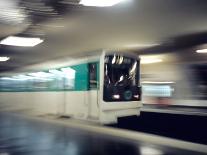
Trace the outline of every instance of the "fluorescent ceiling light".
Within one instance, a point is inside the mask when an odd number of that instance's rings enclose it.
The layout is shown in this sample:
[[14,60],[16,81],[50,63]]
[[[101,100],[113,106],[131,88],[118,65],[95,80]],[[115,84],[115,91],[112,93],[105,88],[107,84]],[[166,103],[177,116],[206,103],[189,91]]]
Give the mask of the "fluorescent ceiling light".
[[139,57],[141,58],[141,64],[145,64],[158,63],[164,61],[162,59],[154,56],[143,56]]
[[37,45],[43,42],[43,40],[39,38],[34,38],[24,37],[10,36],[6,38],[1,41],[0,40],[0,44],[4,45],[17,46],[32,47]]
[[202,49],[200,50],[196,50],[197,53],[207,53],[207,49]]
[[144,81],[140,83],[145,84],[171,84],[176,82],[170,81]]
[[3,61],[7,61],[11,58],[7,57],[0,57],[0,61],[3,62]]
[[81,4],[86,6],[90,6],[103,7],[107,7],[115,5],[125,0],[81,0],[80,3]]
[[144,146],[140,148],[140,154],[145,155],[163,155],[164,153],[162,151],[155,148],[153,148]]
[[161,45],[159,44],[154,43],[148,44],[138,44],[134,43],[136,44],[128,44],[124,47],[131,48],[145,48]]

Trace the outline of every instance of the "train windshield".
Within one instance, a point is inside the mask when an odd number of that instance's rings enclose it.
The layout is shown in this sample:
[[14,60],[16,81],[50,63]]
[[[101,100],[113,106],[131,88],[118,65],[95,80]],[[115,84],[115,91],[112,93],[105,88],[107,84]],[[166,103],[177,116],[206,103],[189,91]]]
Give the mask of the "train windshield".
[[122,86],[134,86],[138,85],[138,81],[139,82],[137,74],[138,70],[138,64],[139,66],[137,59],[127,57],[119,55],[110,55],[105,57],[105,85]]
[[132,100],[136,99],[132,97],[134,96],[140,96],[137,94],[138,90],[137,89],[139,85],[139,59],[135,58],[124,56],[120,54],[115,54],[113,55],[107,55],[105,56],[104,65],[104,97],[105,101],[112,101],[117,100],[115,101],[121,100],[119,101]]

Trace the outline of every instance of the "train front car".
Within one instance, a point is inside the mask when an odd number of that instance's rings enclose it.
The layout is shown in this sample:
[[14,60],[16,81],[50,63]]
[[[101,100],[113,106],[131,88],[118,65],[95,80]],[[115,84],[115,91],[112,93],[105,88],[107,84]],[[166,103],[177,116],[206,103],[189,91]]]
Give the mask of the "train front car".
[[122,53],[107,53],[102,56],[100,65],[101,69],[100,82],[100,120],[103,123],[108,123],[117,122],[117,118],[120,117],[135,115],[140,115],[141,100],[141,96],[140,75],[140,61],[137,55],[130,55]]

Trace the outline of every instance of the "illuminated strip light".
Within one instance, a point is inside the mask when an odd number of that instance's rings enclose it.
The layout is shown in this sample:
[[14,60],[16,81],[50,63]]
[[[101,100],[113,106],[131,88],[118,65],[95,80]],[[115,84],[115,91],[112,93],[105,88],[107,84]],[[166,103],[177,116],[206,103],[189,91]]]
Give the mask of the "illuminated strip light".
[[0,44],[5,45],[16,46],[31,47],[35,46],[43,42],[43,40],[39,38],[20,37],[14,36],[10,36],[6,38],[1,41],[0,40]]
[[164,61],[162,59],[156,58],[145,58],[141,57],[141,62],[139,63],[144,64],[158,63]]
[[158,150],[158,149],[146,146],[142,146],[141,148],[140,146],[140,154],[145,155],[162,155],[165,153],[161,150]]
[[10,58],[11,57],[0,57],[0,62],[8,61]]
[[159,82],[155,81],[144,81],[140,83],[147,84],[169,84],[174,83],[176,82],[170,81],[163,81]]
[[197,53],[207,53],[207,49],[202,49],[200,50],[196,50]]
[[103,7],[107,7],[115,5],[125,0],[82,0],[78,3],[83,5],[86,6],[90,6]]

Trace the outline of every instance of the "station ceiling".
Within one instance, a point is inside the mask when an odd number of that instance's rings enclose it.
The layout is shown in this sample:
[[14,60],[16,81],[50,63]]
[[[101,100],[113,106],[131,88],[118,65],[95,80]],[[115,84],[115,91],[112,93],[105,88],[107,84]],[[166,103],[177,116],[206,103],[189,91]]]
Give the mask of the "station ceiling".
[[11,58],[9,61],[0,63],[0,72],[11,71],[28,65],[35,64],[54,59],[57,59],[68,56],[72,56],[85,53],[103,48],[106,49],[124,49],[146,52],[141,49],[149,49],[148,51],[153,52],[155,46],[158,50],[168,50],[168,47],[173,48],[175,44],[179,46],[185,46],[189,43],[198,44],[206,42],[207,22],[207,0],[130,0],[126,0],[119,4],[112,7],[90,7],[79,5],[77,0],[0,0],[0,39],[13,35],[36,37],[44,38],[44,42],[34,47],[15,47],[0,45],[0,56],[8,56]]

